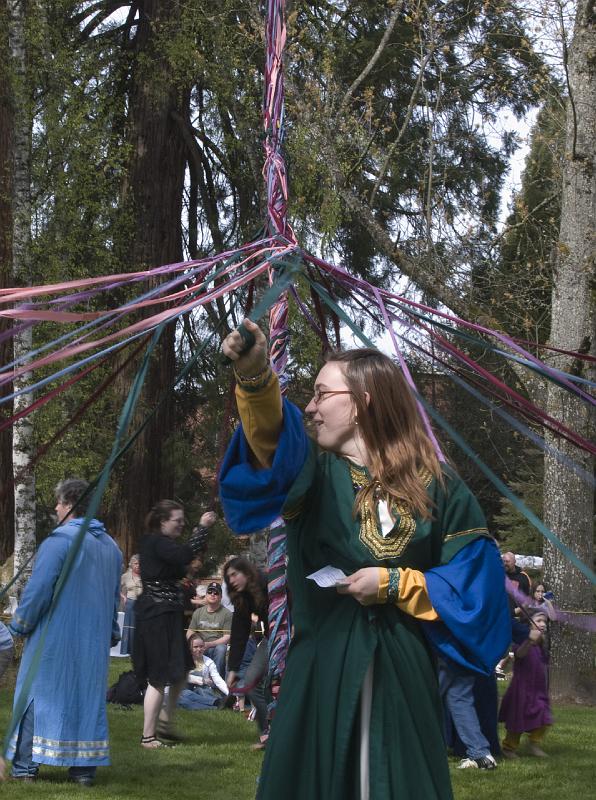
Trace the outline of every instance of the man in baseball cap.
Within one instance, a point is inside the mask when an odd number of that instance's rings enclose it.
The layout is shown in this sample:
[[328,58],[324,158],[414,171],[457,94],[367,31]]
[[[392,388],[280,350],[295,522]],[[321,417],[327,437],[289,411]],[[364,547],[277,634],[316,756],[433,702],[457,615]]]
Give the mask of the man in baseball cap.
[[207,602],[204,606],[197,608],[193,614],[188,631],[189,636],[197,632],[201,634],[205,640],[207,647],[205,654],[215,662],[218,671],[221,676],[225,678],[225,668],[227,648],[230,638],[232,614],[229,610],[222,606],[222,588],[221,583],[214,581],[207,586],[205,598]]

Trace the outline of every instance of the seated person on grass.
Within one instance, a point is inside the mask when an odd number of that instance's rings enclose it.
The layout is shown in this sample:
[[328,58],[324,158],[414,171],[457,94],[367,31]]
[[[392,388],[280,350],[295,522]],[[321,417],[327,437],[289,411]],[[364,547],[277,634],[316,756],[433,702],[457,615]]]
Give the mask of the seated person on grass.
[[199,634],[194,634],[190,640],[190,648],[195,667],[187,675],[188,687],[182,691],[178,699],[178,706],[188,710],[198,710],[218,708],[221,704],[223,694],[226,698],[230,691],[219,673],[213,660],[205,655],[206,645],[204,638]]

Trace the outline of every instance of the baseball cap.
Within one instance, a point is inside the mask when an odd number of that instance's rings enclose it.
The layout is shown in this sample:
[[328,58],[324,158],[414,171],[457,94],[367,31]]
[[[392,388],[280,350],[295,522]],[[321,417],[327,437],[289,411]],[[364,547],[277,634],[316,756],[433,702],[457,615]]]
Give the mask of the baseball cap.
[[216,591],[218,594],[222,594],[222,588],[220,583],[216,582],[211,582],[207,587],[206,593],[207,592],[208,593]]

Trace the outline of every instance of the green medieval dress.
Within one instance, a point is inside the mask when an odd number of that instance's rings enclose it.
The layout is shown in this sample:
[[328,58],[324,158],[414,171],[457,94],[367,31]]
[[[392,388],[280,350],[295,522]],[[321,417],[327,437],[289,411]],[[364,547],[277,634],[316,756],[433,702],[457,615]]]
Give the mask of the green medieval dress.
[[[462,480],[446,468],[444,486],[428,476],[428,493],[434,504],[432,521],[415,520],[403,507],[390,534],[383,537],[376,515],[354,518],[353,510],[356,487],[367,479],[366,471],[331,453],[320,451],[314,443],[292,441],[301,431],[294,406],[284,400],[284,429],[271,470],[254,470],[250,467],[246,442],[240,429],[230,447],[220,477],[222,498],[229,523],[238,531],[241,516],[273,496],[284,498],[282,513],[287,526],[288,582],[294,632],[258,789],[257,800],[360,800],[360,700],[365,674],[373,662],[372,709],[370,717],[369,800],[448,800],[452,797],[433,652],[422,628],[434,623],[422,623],[391,604],[360,605],[353,597],[339,594],[334,588],[321,588],[306,576],[330,564],[348,575],[365,566],[407,567],[424,572],[450,562],[468,544],[480,540],[496,552],[497,578],[503,584],[501,563],[479,505]],[[286,479],[285,499],[283,482],[288,460],[302,452],[300,472]],[[478,606],[478,587],[467,586],[454,590],[462,596],[470,594],[469,606]],[[496,648],[508,646],[500,643],[509,631],[498,634]]]

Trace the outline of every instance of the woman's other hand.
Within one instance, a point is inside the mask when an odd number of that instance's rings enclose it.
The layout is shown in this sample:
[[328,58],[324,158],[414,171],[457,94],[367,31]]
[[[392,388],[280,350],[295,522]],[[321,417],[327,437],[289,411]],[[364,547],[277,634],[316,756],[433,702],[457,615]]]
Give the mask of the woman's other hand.
[[255,343],[246,353],[242,352],[245,346],[245,341],[237,329],[230,333],[224,340],[222,346],[223,353],[234,362],[234,367],[240,375],[249,378],[260,374],[267,366],[269,361],[267,341],[265,336],[257,324],[246,318],[242,324],[255,338]]
[[237,682],[238,678],[236,672],[232,671],[228,671],[226,677],[226,683],[229,688],[232,689]]
[[337,586],[338,593],[353,596],[358,602],[364,606],[368,606],[378,602],[379,576],[379,569],[376,567],[367,567],[361,569],[349,576]]

